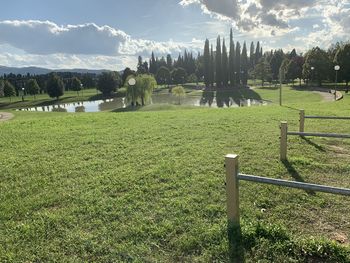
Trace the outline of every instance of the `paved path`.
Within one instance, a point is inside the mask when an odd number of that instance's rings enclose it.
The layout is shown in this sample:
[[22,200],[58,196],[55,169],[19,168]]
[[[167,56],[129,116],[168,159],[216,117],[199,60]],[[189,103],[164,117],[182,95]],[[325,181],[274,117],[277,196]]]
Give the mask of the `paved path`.
[[[334,90],[331,90],[331,93],[326,91],[318,91],[317,90],[313,91],[313,92],[321,95],[324,101],[334,101]],[[343,95],[341,92],[337,91],[337,100],[338,100],[342,99]]]
[[0,112],[0,122],[9,120],[13,118],[15,116],[11,113],[3,112]]

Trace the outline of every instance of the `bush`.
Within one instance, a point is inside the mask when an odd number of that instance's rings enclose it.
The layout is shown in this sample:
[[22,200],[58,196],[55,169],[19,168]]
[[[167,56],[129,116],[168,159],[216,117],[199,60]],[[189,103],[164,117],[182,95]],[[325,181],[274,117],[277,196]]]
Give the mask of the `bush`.
[[64,94],[64,84],[61,78],[55,74],[50,74],[46,87],[47,87],[47,91],[48,95],[52,98],[57,98],[57,99]]
[[118,74],[114,72],[104,72],[99,76],[97,88],[104,96],[108,96],[112,94],[111,93],[116,91],[119,86],[120,79],[119,74]]

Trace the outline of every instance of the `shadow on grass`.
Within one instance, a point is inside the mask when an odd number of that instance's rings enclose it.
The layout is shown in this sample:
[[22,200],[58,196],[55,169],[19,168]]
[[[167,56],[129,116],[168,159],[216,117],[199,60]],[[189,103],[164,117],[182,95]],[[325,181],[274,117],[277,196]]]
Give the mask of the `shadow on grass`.
[[[285,167],[290,175],[298,182],[305,182],[305,181],[299,173],[288,160],[283,160],[282,162]],[[310,190],[305,190],[305,192],[311,195],[315,195],[316,193],[314,191]]]
[[245,262],[244,250],[242,234],[240,225],[232,222],[229,222],[228,227],[228,232],[229,252],[229,258],[231,263],[240,263]]
[[280,105],[283,107],[294,110],[299,111],[300,111],[300,109],[292,107],[285,105]]
[[301,136],[301,140],[302,138],[305,142],[314,147],[318,150],[323,152],[327,152],[326,151],[324,147],[317,144],[311,140],[303,136]]
[[133,106],[128,106],[125,108],[118,108],[110,111],[113,112],[132,112],[140,110],[142,107],[143,106],[139,106],[131,107]]
[[277,86],[258,86],[257,89],[268,90],[277,90],[281,87]]

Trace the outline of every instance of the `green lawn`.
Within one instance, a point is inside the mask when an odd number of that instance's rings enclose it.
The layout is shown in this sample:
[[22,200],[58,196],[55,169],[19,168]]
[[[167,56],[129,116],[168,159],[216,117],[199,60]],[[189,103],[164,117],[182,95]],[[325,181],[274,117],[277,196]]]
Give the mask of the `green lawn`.
[[[307,114],[350,116],[349,95],[339,102],[322,102],[319,94],[284,88],[284,108],[274,104],[263,107],[247,107],[231,109],[184,109],[175,106],[161,111],[78,113],[49,113],[15,112],[16,117],[8,122],[0,123],[0,262],[229,262],[229,248],[226,215],[224,156],[229,153],[240,154],[240,172],[264,176],[303,181],[350,188],[350,140],[315,138],[302,139],[295,136],[288,139],[288,151],[289,161],[283,164],[279,160],[279,122],[287,119],[291,131],[298,129],[298,108],[304,108]],[[343,237],[350,239],[349,198],[321,193],[312,194],[302,191],[245,182],[241,182],[240,191],[242,230],[242,242],[247,262],[311,262],[350,262],[349,240],[340,245],[334,241]],[[306,120],[305,131],[349,133],[349,121]],[[256,96],[277,102],[278,90],[271,88],[255,89]]]
[[[0,98],[0,109],[9,109],[36,106],[43,106],[52,104],[56,102],[56,98],[51,98],[46,94],[37,94],[36,97],[29,95],[24,96],[24,102],[21,96],[17,97],[12,97],[10,98],[6,97]],[[69,102],[82,101],[92,99],[100,94],[96,89],[86,89],[78,94],[74,91],[66,91],[62,97],[60,97],[60,102],[65,103]]]

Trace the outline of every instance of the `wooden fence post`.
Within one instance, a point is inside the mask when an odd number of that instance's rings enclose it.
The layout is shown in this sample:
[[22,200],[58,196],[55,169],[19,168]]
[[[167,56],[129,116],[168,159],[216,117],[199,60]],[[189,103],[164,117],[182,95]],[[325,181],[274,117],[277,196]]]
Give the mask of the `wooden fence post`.
[[230,154],[229,154],[225,156],[226,178],[226,182],[227,204],[227,214],[229,223],[232,223],[239,226],[240,222],[239,209],[239,196],[238,175],[238,171],[239,167],[238,162],[238,155]]
[[287,138],[288,126],[286,121],[282,122],[281,121],[280,128],[281,132],[280,137],[280,160],[282,160],[282,161],[287,159]]
[[304,128],[305,116],[305,111],[302,109],[299,114],[300,115],[299,124],[299,132],[304,132]]

